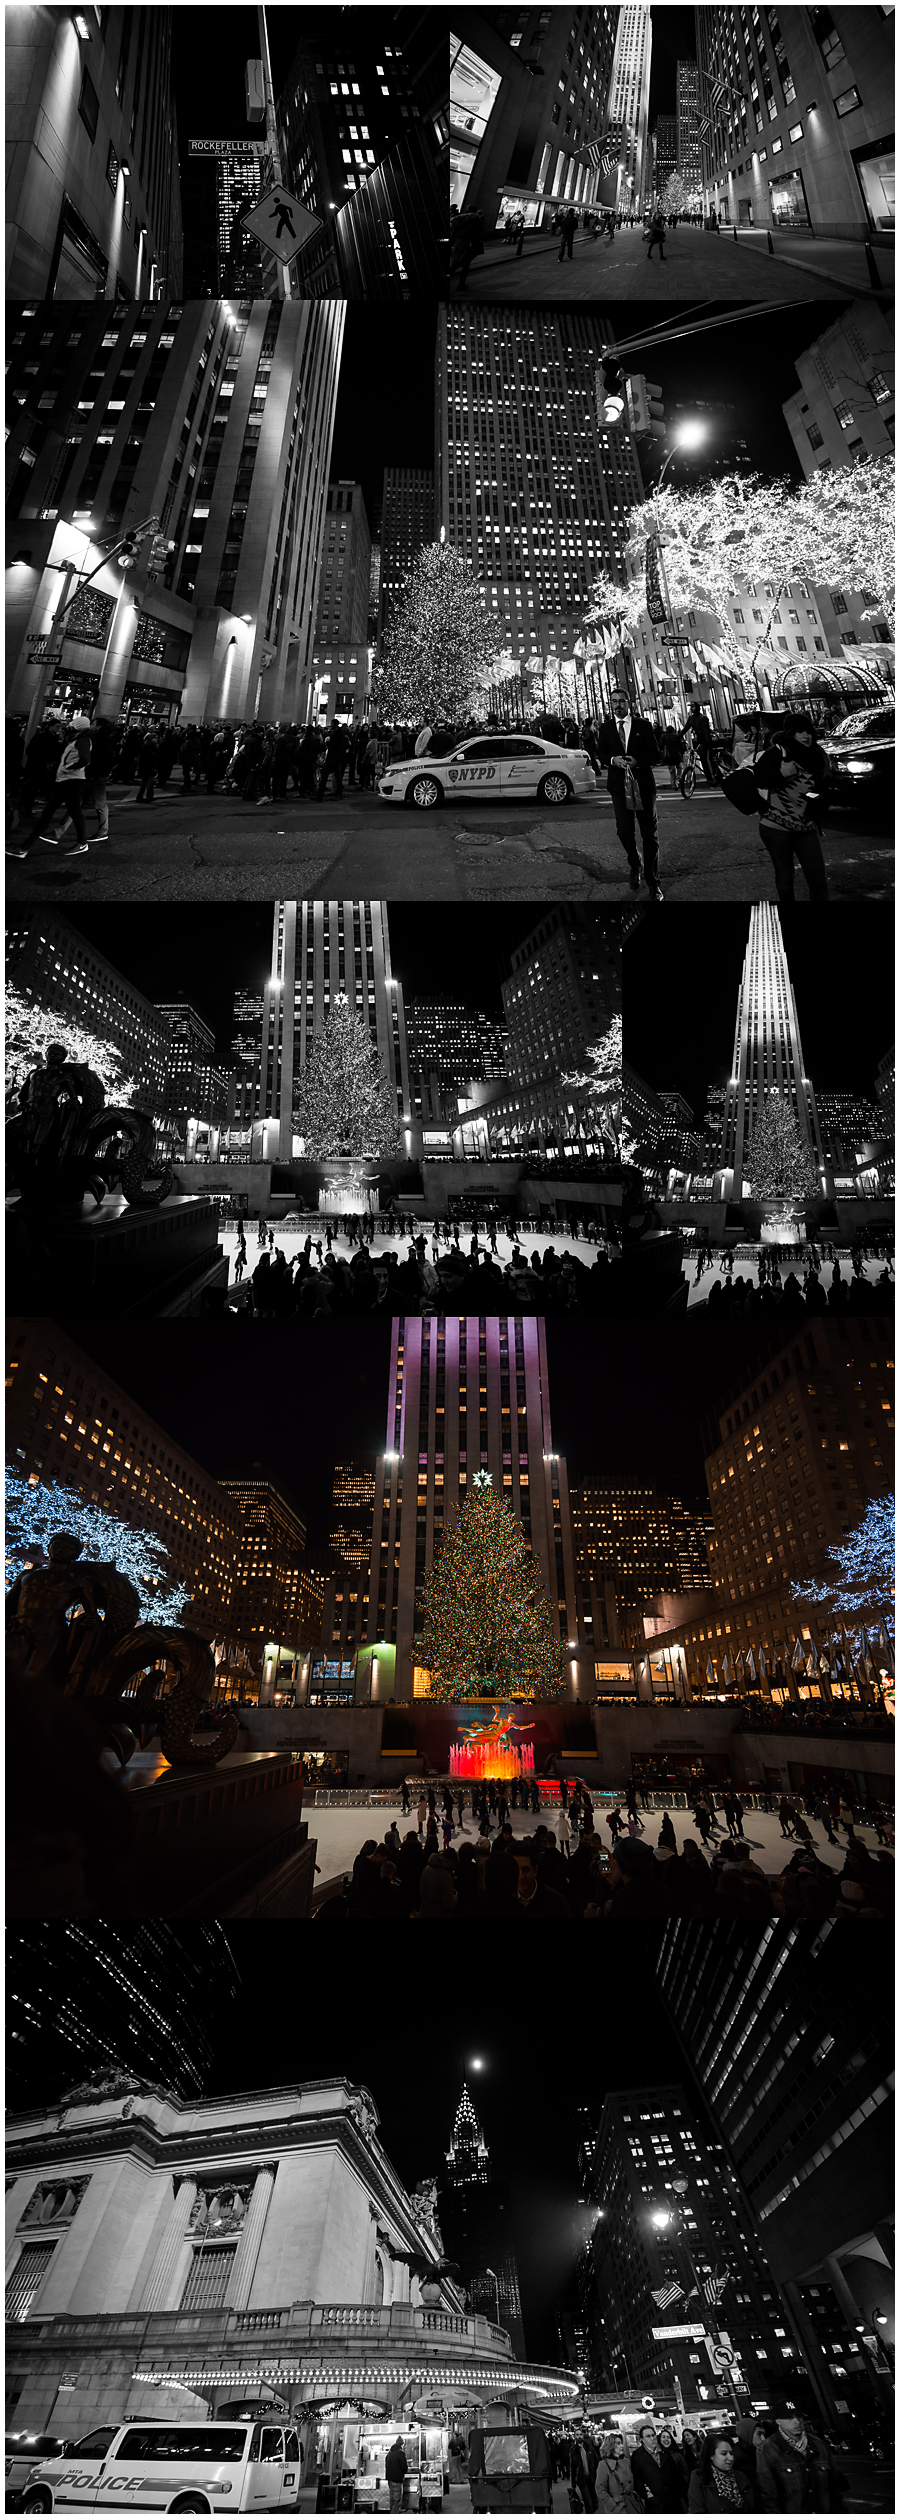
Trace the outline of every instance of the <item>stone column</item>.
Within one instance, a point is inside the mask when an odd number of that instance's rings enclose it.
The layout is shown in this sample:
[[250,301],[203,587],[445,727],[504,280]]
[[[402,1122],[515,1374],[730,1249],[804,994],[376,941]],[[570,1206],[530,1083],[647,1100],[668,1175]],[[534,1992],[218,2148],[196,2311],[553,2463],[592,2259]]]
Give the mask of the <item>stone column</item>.
[[247,2306],[265,2221],[274,2184],[274,2171],[269,2166],[258,2171],[239,2240],[234,2263],[225,2296],[225,2305],[231,2309],[242,2309]]
[[197,2196],[197,2181],[192,2178],[186,2178],[177,2185],[170,2216],[161,2240],[140,2306],[144,2311],[166,2311],[178,2305],[175,2294],[177,2270],[186,2239],[189,2221]]

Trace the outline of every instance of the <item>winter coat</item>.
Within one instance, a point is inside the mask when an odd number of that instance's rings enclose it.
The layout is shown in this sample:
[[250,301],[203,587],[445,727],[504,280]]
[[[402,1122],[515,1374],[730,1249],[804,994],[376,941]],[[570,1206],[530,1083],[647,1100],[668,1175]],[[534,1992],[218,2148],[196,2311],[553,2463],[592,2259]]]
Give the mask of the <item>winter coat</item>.
[[421,1916],[428,1918],[450,1916],[455,1910],[457,1902],[452,1870],[441,1853],[433,1853],[424,1867],[420,1880],[419,1911]]
[[833,2466],[827,2443],[811,2431],[807,2431],[805,2453],[801,2453],[777,2429],[756,2453],[757,2484],[761,2508],[770,2513],[798,2511],[830,2512],[842,2508],[843,2496],[840,2477]]
[[603,720],[599,729],[598,748],[602,764],[607,769],[607,785],[611,796],[624,795],[627,773],[613,765],[615,756],[626,754],[634,766],[632,773],[643,802],[649,804],[655,793],[654,765],[659,763],[659,748],[654,730],[649,720],[633,712],[627,746],[617,723],[610,717]]
[[739,2491],[740,2499],[719,2492],[711,2476],[709,2483],[704,2483],[698,2468],[693,2472],[690,2479],[688,2498],[688,2513],[702,2513],[715,2512],[721,2514],[723,2519],[728,2519],[728,2514],[735,2511],[749,2512],[756,2507],[755,2499],[750,2497],[746,2478],[737,2470],[733,2470],[733,2480]]

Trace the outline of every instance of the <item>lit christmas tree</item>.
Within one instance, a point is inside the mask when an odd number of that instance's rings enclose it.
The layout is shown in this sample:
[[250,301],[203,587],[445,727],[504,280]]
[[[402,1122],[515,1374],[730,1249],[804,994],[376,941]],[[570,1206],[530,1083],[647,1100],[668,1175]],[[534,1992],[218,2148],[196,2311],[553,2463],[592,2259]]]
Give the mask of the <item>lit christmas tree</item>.
[[5,1022],[7,1099],[14,1097],[29,1074],[43,1062],[50,1043],[62,1043],[70,1063],[90,1066],[100,1078],[109,1102],[128,1106],[136,1099],[137,1087],[127,1071],[122,1055],[109,1043],[69,1017],[36,1005],[12,984],[6,991]]
[[802,1134],[793,1105],[780,1091],[772,1090],[766,1096],[763,1107],[757,1118],[744,1167],[745,1189],[751,1198],[762,1201],[769,1200],[801,1201],[815,1195],[819,1185],[814,1157]]
[[404,723],[454,723],[465,715],[477,688],[504,651],[503,632],[487,608],[483,592],[469,564],[446,542],[435,542],[422,549],[401,596],[392,611],[373,678],[373,698],[379,717]]
[[585,1092],[587,1118],[592,1131],[606,1142],[611,1151],[618,1155],[622,1150],[622,1111],[623,1077],[622,1017],[616,1015],[599,1043],[590,1046],[587,1051],[588,1067],[586,1071],[563,1077],[563,1086]]
[[564,1688],[564,1660],[539,1566],[507,1501],[493,1490],[488,1472],[477,1473],[456,1523],[447,1530],[425,1587],[422,1659],[431,1674],[431,1695],[445,1702],[492,1694],[506,1698],[556,1697]]
[[293,1120],[308,1158],[390,1155],[401,1147],[395,1092],[381,1056],[373,1045],[367,1021],[352,1009],[345,995],[334,999],[321,1032],[315,1037],[307,1063],[296,1083]]
[[688,191],[683,178],[678,170],[673,170],[668,177],[661,199],[661,207],[666,216],[679,215],[686,211],[689,205]]
[[46,1553],[54,1533],[71,1533],[81,1541],[84,1560],[114,1562],[118,1571],[132,1582],[139,1597],[142,1620],[174,1625],[192,1595],[174,1571],[165,1542],[153,1533],[137,1531],[113,1513],[83,1500],[77,1492],[54,1483],[47,1486],[28,1482],[15,1472],[8,1472],[6,1483],[6,1542],[8,1579],[12,1582],[25,1566]]

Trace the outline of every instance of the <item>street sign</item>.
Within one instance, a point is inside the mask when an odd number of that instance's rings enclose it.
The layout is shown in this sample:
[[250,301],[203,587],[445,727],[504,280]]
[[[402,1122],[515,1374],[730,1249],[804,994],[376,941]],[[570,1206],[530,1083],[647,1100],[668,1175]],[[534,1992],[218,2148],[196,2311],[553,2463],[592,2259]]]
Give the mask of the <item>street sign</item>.
[[654,2340],[703,2339],[705,2331],[701,2324],[679,2324],[664,2326],[653,2326],[650,2331]]
[[26,643],[32,651],[31,661],[40,662],[60,662],[62,651],[62,637],[58,636],[54,638],[47,634],[31,634],[27,634]]
[[282,186],[275,186],[258,200],[244,216],[241,224],[245,230],[273,252],[277,259],[286,263],[293,259],[310,236],[324,224]]
[[734,2351],[729,2347],[707,2340],[707,2347],[712,2365],[716,2370],[728,2370],[735,2365],[737,2357]]

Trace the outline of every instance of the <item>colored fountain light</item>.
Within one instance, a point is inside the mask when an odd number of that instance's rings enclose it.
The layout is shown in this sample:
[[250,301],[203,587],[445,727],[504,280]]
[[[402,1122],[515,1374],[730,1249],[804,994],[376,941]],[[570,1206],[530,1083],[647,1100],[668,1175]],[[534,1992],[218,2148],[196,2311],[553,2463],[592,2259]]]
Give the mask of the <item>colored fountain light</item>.
[[534,1753],[530,1743],[518,1749],[507,1740],[501,1744],[486,1742],[461,1745],[452,1744],[450,1750],[450,1774],[465,1778],[479,1778],[512,1779],[534,1771]]

